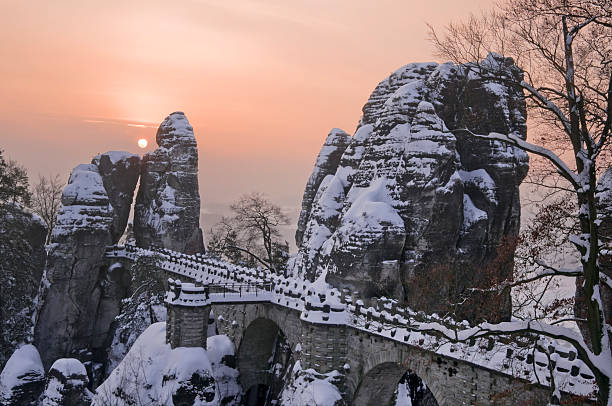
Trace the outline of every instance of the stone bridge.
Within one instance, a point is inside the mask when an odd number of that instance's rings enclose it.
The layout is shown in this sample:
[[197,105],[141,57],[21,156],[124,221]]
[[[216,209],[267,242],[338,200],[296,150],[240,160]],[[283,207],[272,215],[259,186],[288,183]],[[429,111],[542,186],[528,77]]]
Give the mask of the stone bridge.
[[576,353],[551,341],[548,350],[555,357],[533,350],[532,345],[502,338],[477,339],[467,343],[452,343],[416,329],[418,315],[390,300],[364,300],[333,288],[321,281],[310,282],[229,264],[204,255],[191,256],[164,249],[143,249],[128,245],[108,247],[106,257],[112,263],[133,261],[142,256],[157,255],[159,265],[171,279],[166,301],[168,307],[167,340],[174,346],[206,346],[206,329],[211,308],[215,316],[218,332],[229,336],[235,344],[241,383],[245,391],[260,385],[271,385],[270,363],[279,334],[287,341],[292,357],[299,360],[303,369],[313,369],[318,373],[339,372],[338,386],[346,401],[354,405],[384,405],[390,403],[401,377],[409,370],[423,380],[439,405],[546,405],[551,391],[546,385],[552,372],[556,382],[565,394],[586,395],[593,391],[594,381],[591,371],[576,357]]

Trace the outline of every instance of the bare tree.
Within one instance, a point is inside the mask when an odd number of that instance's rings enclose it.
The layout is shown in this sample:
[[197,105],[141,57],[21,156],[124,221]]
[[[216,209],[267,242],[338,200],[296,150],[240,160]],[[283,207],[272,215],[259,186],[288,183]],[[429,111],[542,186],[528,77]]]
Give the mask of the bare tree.
[[51,234],[56,222],[57,215],[61,206],[61,198],[63,185],[58,174],[48,177],[39,175],[38,180],[32,190],[31,206],[33,211],[37,213],[41,217],[45,223],[48,231],[46,239],[47,245],[50,241]]
[[[438,330],[453,341],[495,334],[536,334],[566,341],[575,347],[579,358],[593,371],[599,387],[598,397],[601,404],[611,405],[610,388],[612,373],[610,306],[602,299],[612,287],[610,276],[602,269],[605,253],[610,250],[612,235],[602,234],[600,227],[604,214],[598,204],[598,177],[612,165],[610,144],[612,120],[612,3],[608,0],[509,0],[488,13],[450,24],[441,36],[431,28],[430,35],[439,55],[464,64],[466,76],[471,72],[523,90],[527,101],[531,141],[524,140],[516,133],[475,134],[469,127],[453,129],[483,139],[500,142],[520,148],[532,155],[531,182],[545,188],[546,201],[541,208],[541,228],[532,229],[534,239],[547,238],[550,242],[562,236],[573,246],[579,265],[568,269],[548,261],[541,249],[525,250],[523,273],[489,288],[500,291],[542,281],[546,290],[552,277],[573,278],[577,284],[576,316],[560,312],[552,321],[550,317],[559,307],[543,308],[543,315],[527,315],[519,321],[495,324],[485,323],[459,333],[450,331],[431,323],[423,328]],[[485,58],[489,52],[497,52],[511,58],[524,72],[524,77],[519,80],[504,74],[508,60],[503,58]],[[561,327],[562,322],[572,320],[581,326],[582,336],[570,328]]]
[[245,259],[248,265],[253,265],[255,260],[275,272],[279,272],[280,268],[284,267],[288,258],[288,242],[281,243],[279,227],[289,224],[289,219],[280,207],[266,199],[263,194],[255,192],[244,196],[230,206],[233,213],[232,217],[224,217],[211,231],[211,240],[209,244],[209,252],[217,252],[221,253],[233,262],[240,262]]

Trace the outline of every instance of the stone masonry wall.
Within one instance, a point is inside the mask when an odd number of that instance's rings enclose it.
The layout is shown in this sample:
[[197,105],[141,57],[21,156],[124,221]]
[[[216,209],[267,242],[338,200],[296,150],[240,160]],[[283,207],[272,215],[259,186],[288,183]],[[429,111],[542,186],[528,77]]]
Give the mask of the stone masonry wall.
[[171,348],[182,347],[199,347],[206,348],[208,322],[210,311],[210,306],[198,307],[187,307],[183,306],[167,305],[167,319],[166,342],[171,344]]
[[[515,405],[519,404],[544,405],[548,403],[549,389],[542,386],[532,385],[522,380],[466,362],[446,357],[386,338],[344,326],[308,323],[300,319],[300,313],[271,303],[213,305],[219,333],[228,335],[239,349],[247,329],[253,321],[262,318],[272,321],[282,330],[293,349],[300,343],[301,351],[295,355],[305,368],[312,368],[321,373],[337,370],[346,374],[340,389],[347,401],[355,405],[384,404],[389,401],[402,375],[409,369],[416,373],[427,385],[440,405]],[[242,383],[246,389],[256,383],[250,380]],[[238,365],[241,374],[245,366]]]

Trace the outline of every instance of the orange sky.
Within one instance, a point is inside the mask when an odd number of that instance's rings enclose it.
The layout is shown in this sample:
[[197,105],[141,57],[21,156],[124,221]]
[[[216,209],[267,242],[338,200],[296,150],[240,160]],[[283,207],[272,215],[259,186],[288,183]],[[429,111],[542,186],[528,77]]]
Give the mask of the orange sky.
[[[280,204],[297,210],[305,184],[321,144],[332,126],[352,133],[360,117],[362,105],[378,82],[397,68],[409,62],[435,60],[427,36],[426,21],[437,27],[490,5],[490,0],[263,1],[245,0],[220,1],[204,0],[149,1],[39,0],[1,0],[0,7],[0,144],[7,155],[25,165],[34,177],[39,173],[59,173],[66,178],[71,168],[106,150],[127,150],[140,153],[135,142],[140,137],[148,138],[153,149],[155,129],[167,114],[182,109],[194,127],[200,151],[200,182],[203,205],[231,201],[244,192],[263,191]],[[140,123],[152,127],[134,128],[127,123]]]

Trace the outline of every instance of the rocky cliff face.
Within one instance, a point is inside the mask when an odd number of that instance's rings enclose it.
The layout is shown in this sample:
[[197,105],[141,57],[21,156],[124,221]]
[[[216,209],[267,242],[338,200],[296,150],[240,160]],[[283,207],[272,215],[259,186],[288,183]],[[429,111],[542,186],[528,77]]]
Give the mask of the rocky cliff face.
[[32,319],[36,305],[35,300],[41,279],[46,258],[46,252],[44,247],[47,228],[39,217],[16,205],[7,205],[0,207],[0,367],[1,369],[18,345],[31,340]]
[[134,219],[134,232],[137,245],[144,247],[155,245],[190,254],[204,251],[202,232],[199,226],[200,202],[197,173],[198,167],[197,145],[193,130],[183,112],[176,112],[171,114],[163,121],[158,130],[156,140],[159,147],[153,152],[145,155],[142,161],[140,186],[137,194]]
[[322,181],[329,175],[334,174],[344,151],[350,143],[351,139],[350,135],[338,128],[334,128],[330,132],[322,147],[315,163],[315,167],[306,185],[302,202],[302,208],[298,222],[295,239],[298,246],[302,243],[302,239],[306,226],[308,223],[314,199]]
[[[491,132],[512,133],[524,138],[526,134],[526,109],[521,91],[503,84],[503,76],[518,78],[523,74],[512,62],[491,54],[483,63],[501,67],[501,79],[488,79],[475,74],[468,65],[424,63],[407,65],[394,73],[377,86],[365,105],[359,126],[334,169],[329,164],[312,200],[312,190],[321,171],[319,161],[306,188],[301,219],[306,219],[303,234],[295,235],[299,248],[294,270],[311,279],[327,269],[327,280],[336,286],[358,291],[367,296],[390,296],[406,301],[412,306],[430,311],[444,311],[447,299],[478,283],[483,276],[478,270],[494,258],[505,237],[513,237],[518,233],[520,210],[518,188],[528,169],[528,158],[522,151],[495,141],[478,139],[458,129],[467,128],[480,135]],[[509,295],[499,305],[499,318],[509,317],[510,299]],[[501,277],[509,276],[511,265],[500,269]],[[477,314],[462,314],[474,319]]]

